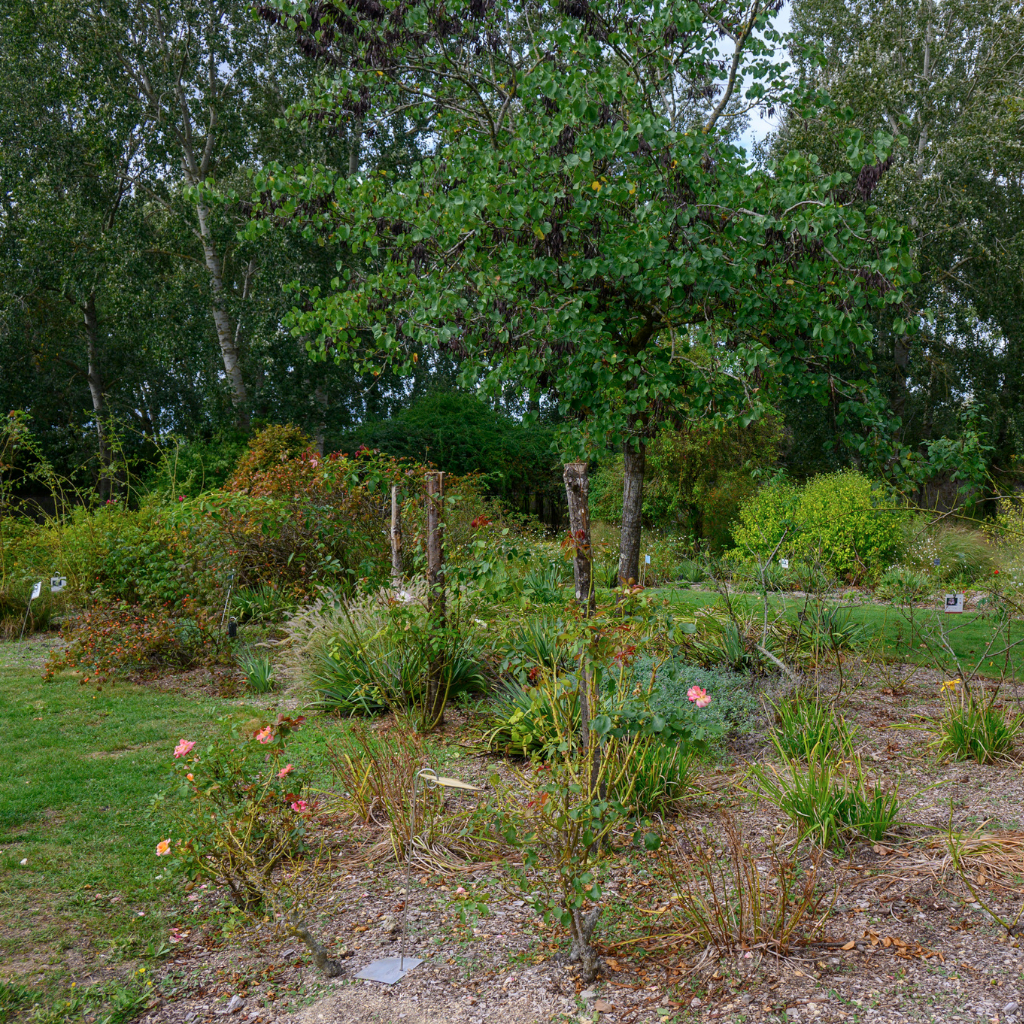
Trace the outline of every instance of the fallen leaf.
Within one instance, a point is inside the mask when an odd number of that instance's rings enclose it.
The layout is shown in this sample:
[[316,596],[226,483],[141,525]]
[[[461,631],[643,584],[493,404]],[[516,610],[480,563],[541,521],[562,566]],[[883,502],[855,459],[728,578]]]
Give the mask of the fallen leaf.
[[854,940],[851,940],[841,947],[842,950],[847,951],[854,949],[856,944]]
[[605,1000],[598,999],[594,1002],[593,1006],[596,1011],[603,1013],[610,1013],[613,1009],[613,1005]]

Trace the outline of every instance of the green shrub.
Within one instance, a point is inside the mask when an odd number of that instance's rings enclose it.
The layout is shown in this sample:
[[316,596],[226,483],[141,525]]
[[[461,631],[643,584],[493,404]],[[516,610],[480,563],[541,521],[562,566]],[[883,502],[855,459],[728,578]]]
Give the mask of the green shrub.
[[578,681],[575,675],[534,671],[536,683],[524,685],[515,679],[508,679],[496,697],[491,709],[497,723],[484,733],[484,741],[490,750],[527,757],[536,756],[547,761],[558,756],[559,734],[555,724],[560,721],[571,722],[574,734],[580,727],[581,717],[578,693]]
[[484,663],[484,655],[471,635],[462,632],[453,620],[443,631],[432,630],[425,609],[419,606],[373,607],[365,601],[337,633],[325,640],[316,654],[313,676],[318,692],[317,708],[345,716],[378,714],[388,710],[423,707],[430,664],[440,662],[440,685],[446,701],[461,694],[482,695],[489,689],[489,673]]
[[880,574],[899,552],[902,540],[902,527],[908,516],[903,509],[893,507],[895,501],[883,492],[873,489],[869,479],[856,471],[849,470],[814,478],[803,487],[796,512],[803,550],[816,554],[818,560],[830,565],[837,572],[853,578]]
[[246,436],[239,431],[219,435],[209,440],[192,440],[177,444],[163,452],[159,462],[145,477],[144,486],[146,490],[174,501],[181,495],[193,496],[221,487],[232,473],[246,448]]
[[255,587],[240,587],[232,593],[232,605],[237,615],[239,623],[254,622],[274,623],[280,621],[296,609],[297,604],[293,597],[275,585],[263,583]]
[[873,488],[870,479],[855,471],[847,470],[813,478],[800,488],[785,483],[766,486],[742,506],[733,534],[740,554],[765,559],[778,547],[777,557],[801,558],[810,563],[818,563],[851,580],[880,575],[901,550],[908,513],[884,492]]
[[782,482],[764,486],[740,506],[737,523],[733,526],[733,538],[740,550],[740,555],[752,553],[766,558],[785,537],[784,547],[779,550],[783,554],[788,554],[795,549],[796,517],[801,492],[799,488],[789,483]]
[[273,665],[270,658],[265,655],[246,654],[239,658],[239,666],[245,678],[249,692],[259,694],[267,694],[274,690],[277,682]]
[[827,757],[847,757],[852,755],[855,729],[850,729],[842,717],[837,717],[833,709],[825,703],[805,696],[796,696],[772,705],[776,718],[772,734],[773,742],[786,759],[794,761],[807,760],[814,750]]
[[900,811],[900,803],[897,791],[886,792],[878,781],[869,785],[858,758],[853,757],[850,775],[845,775],[820,745],[806,749],[804,760],[789,759],[776,743],[785,765],[781,771],[770,765],[755,765],[752,774],[765,797],[791,819],[801,836],[822,848],[842,849],[859,836],[877,843],[896,827]]
[[925,571],[911,568],[905,565],[899,564],[888,567],[882,574],[875,589],[876,595],[881,598],[902,603],[912,603],[920,600],[935,592],[936,580]]
[[43,579],[41,595],[29,605],[29,598],[34,581],[16,585],[11,583],[0,589],[0,638],[17,638],[24,631],[25,635],[35,632],[42,632],[50,629],[55,615],[62,611],[65,603],[62,596],[50,593],[48,579]]
[[956,760],[971,760],[981,764],[991,764],[1011,754],[1024,721],[1024,715],[1017,715],[1008,719],[1003,709],[995,706],[998,694],[994,694],[987,700],[968,685],[964,685],[957,679],[941,683],[945,705],[944,714],[939,724],[939,748],[941,753]]
[[630,675],[634,686],[642,687],[653,678],[649,699],[649,710],[664,717],[688,706],[687,692],[695,685],[705,690],[713,699],[703,713],[709,721],[719,723],[724,733],[748,733],[754,730],[760,713],[760,706],[748,676],[724,669],[706,670],[685,662],[682,658],[676,657],[662,661],[647,656],[636,659],[631,668]]

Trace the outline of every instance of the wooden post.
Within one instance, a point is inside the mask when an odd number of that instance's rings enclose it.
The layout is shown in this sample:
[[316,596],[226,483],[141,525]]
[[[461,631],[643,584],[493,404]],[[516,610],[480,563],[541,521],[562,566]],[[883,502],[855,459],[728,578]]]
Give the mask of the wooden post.
[[570,535],[574,548],[574,577],[576,597],[585,615],[589,617],[596,611],[596,596],[593,577],[593,558],[589,512],[589,487],[587,462],[574,462],[564,464],[563,474],[569,510]]
[[443,472],[429,472],[426,476],[428,583],[428,613],[432,629],[435,633],[435,649],[429,665],[426,700],[424,711],[425,724],[428,729],[442,724],[444,709],[447,697],[447,688],[443,685],[444,655],[444,644],[443,631],[446,625],[445,588],[443,573],[443,539],[442,534]]
[[391,527],[390,534],[392,567],[391,572],[392,587],[396,595],[402,590],[402,541],[401,512],[397,485],[393,485],[391,489]]

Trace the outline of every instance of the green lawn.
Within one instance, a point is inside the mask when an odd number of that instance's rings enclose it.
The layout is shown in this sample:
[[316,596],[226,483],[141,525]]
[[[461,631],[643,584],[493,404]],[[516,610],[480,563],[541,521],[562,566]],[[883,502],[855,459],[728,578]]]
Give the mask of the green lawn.
[[[1010,649],[1007,653],[1007,624],[974,612],[947,615],[941,609],[915,610],[913,621],[903,612],[889,605],[843,603],[843,614],[865,628],[866,651],[875,656],[906,661],[933,667],[950,676],[958,674],[956,662],[942,646],[943,635],[965,671],[996,678],[1024,679],[1024,623],[1014,621],[1009,624]],[[714,592],[664,588],[662,592],[668,596],[677,614],[687,614],[723,600]],[[796,623],[805,606],[804,600],[785,595],[769,595],[771,615],[782,613],[790,622]],[[758,595],[738,594],[733,597],[736,607],[748,613],[760,612],[763,606]]]
[[[180,893],[180,879],[165,876],[154,852],[163,827],[147,813],[151,796],[165,785],[174,746],[180,738],[200,740],[221,728],[217,720],[232,713],[250,717],[258,711],[250,703],[121,684],[98,691],[67,677],[47,683],[41,678],[41,643],[0,644],[0,717],[5,727],[7,770],[0,777],[0,1021],[30,1001],[48,1003],[69,993],[73,978],[136,958],[166,954],[168,934]],[[325,743],[337,725],[321,717],[296,736],[293,746],[307,764],[320,760]]]

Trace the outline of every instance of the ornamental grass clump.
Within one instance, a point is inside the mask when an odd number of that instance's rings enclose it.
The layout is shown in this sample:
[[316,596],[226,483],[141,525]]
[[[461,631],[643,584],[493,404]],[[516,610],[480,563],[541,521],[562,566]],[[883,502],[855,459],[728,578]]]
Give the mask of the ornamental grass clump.
[[783,763],[781,768],[768,764],[756,765],[750,770],[761,795],[790,818],[800,836],[821,849],[845,849],[858,837],[878,842],[890,834],[898,824],[901,806],[897,787],[887,791],[878,780],[870,781],[864,772],[859,757],[851,755],[844,763],[833,759],[821,744],[815,745],[800,758],[789,757],[780,745],[778,738],[773,736],[777,750]]
[[987,700],[958,678],[944,681],[940,686],[945,708],[938,726],[939,736],[938,745],[941,753],[955,760],[971,760],[981,764],[991,764],[1012,754],[1024,717],[1020,714],[1008,718],[1004,710],[996,705],[998,688]]

